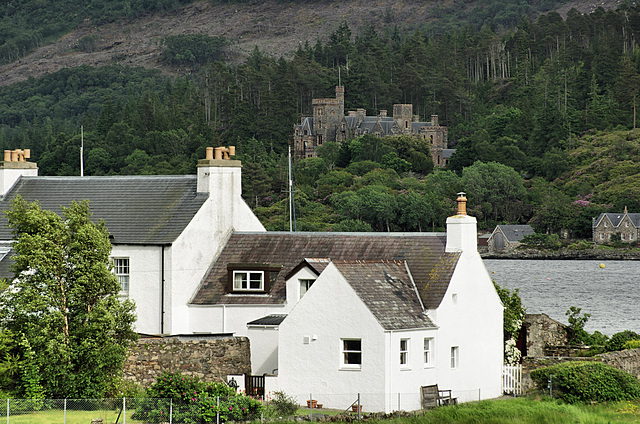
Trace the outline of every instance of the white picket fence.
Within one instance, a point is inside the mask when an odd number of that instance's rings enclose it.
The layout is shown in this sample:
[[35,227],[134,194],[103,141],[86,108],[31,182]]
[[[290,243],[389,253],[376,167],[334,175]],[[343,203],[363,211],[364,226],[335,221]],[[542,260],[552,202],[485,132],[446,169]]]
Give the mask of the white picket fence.
[[512,365],[503,364],[502,383],[502,389],[503,393],[507,394],[511,394],[515,396],[522,394],[522,364]]

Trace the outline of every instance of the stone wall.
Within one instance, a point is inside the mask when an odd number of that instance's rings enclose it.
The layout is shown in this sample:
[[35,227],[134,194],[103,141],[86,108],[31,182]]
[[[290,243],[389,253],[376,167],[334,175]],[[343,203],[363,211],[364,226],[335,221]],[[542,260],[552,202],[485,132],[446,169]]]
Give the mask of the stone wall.
[[133,380],[146,387],[160,375],[166,371],[180,372],[185,375],[196,376],[205,381],[224,382],[227,375],[251,373],[251,368],[249,339],[245,337],[221,336],[173,336],[161,338],[141,338],[132,349],[124,365],[124,377]]
[[640,379],[640,349],[629,349],[625,350],[605,353],[597,356],[605,363],[615,367],[635,376],[636,378]]
[[526,332],[526,356],[536,357],[548,356],[547,348],[552,347],[563,346],[567,344],[568,340],[567,329],[565,325],[557,321],[552,319],[547,314],[526,314],[523,326]]

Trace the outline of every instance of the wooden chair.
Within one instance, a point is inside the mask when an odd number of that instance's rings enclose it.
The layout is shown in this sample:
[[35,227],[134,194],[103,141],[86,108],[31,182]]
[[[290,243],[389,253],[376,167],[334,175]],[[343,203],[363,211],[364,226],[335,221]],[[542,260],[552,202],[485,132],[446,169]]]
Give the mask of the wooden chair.
[[429,408],[434,408],[437,406],[449,405],[453,405],[457,404],[457,398],[453,398],[450,390],[439,390],[437,384],[433,384],[435,385],[421,386],[421,392],[422,406],[424,409]]

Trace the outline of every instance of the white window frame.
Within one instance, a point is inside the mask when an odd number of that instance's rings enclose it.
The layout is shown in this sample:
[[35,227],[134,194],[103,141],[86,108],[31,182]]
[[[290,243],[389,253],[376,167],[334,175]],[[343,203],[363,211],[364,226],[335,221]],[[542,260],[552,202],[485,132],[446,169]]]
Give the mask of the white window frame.
[[[264,271],[256,270],[233,270],[233,291],[256,292],[264,292],[265,290]],[[251,287],[252,283],[256,281],[255,278],[259,275],[259,288]],[[243,284],[238,287],[238,277],[242,277],[240,276],[244,275],[246,279],[239,281]],[[251,280],[253,276],[254,280]]]
[[130,257],[112,257],[113,265],[113,270],[114,274],[118,279],[120,286],[120,294],[128,296],[130,288]]
[[313,284],[315,281],[315,279],[299,279],[299,285],[300,293],[299,297],[302,298],[310,288]]
[[425,337],[423,343],[423,355],[424,363],[425,367],[430,367],[434,366],[434,360],[433,356],[435,351],[434,346],[434,337]]
[[399,345],[400,349],[399,353],[400,353],[399,359],[400,361],[400,366],[403,368],[408,368],[409,366],[409,359],[410,359],[409,355],[410,347],[409,349],[410,343],[410,339],[406,338],[401,338],[400,341]]
[[459,366],[459,346],[452,346],[451,349],[451,364],[450,362],[451,369],[457,369]]
[[362,366],[362,339],[356,338],[340,338],[341,348],[341,369],[360,370]]

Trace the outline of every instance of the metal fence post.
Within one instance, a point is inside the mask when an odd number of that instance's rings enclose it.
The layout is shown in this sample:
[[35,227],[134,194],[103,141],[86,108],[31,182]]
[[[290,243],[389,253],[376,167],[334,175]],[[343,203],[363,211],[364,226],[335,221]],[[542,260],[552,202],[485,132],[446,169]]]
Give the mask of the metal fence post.
[[309,399],[309,413],[310,421],[312,421],[313,403],[313,398],[311,393],[310,392]]
[[220,424],[220,407],[219,396],[216,396],[217,405],[216,406],[216,424]]
[[123,414],[123,424],[126,424],[126,397],[123,397],[123,410],[122,408]]
[[66,420],[67,406],[67,400],[65,397],[64,402],[64,423],[66,424]]
[[170,410],[169,419],[169,423],[172,424],[173,404],[173,398],[171,398],[170,401]]
[[358,393],[358,397],[357,401],[358,405],[358,419],[360,422],[361,418],[361,404],[360,393]]
[[9,424],[10,416],[10,399],[7,399],[7,424]]

